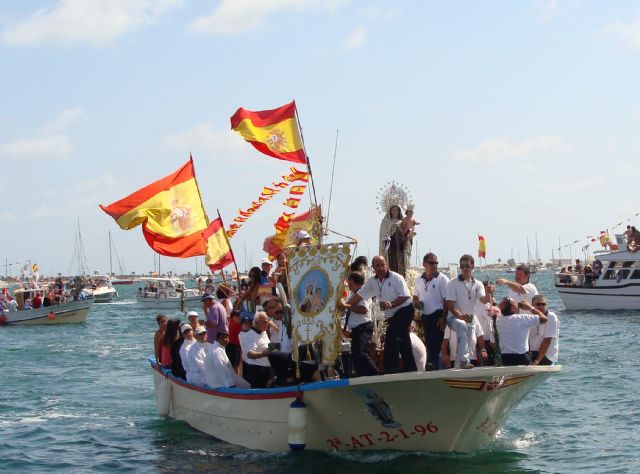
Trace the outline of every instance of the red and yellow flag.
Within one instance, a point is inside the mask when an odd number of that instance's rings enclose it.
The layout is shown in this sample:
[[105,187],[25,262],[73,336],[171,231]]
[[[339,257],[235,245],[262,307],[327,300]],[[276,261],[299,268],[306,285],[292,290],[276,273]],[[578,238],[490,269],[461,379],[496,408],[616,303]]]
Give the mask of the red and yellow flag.
[[478,257],[481,258],[486,258],[486,242],[485,238],[481,235],[478,235],[479,244],[478,247]]
[[129,230],[141,224],[144,236],[148,244],[159,254],[169,256],[183,258],[205,254],[205,240],[202,235],[208,224],[208,218],[204,209],[195,176],[193,160],[191,159],[177,171],[141,189],[126,197],[107,206],[100,205],[100,208],[116,220],[117,224],[124,230]]
[[[296,244],[295,236],[297,232],[303,230],[309,233],[312,237],[311,244],[317,243],[316,236],[320,230],[319,227],[320,211],[320,207],[315,207],[293,218],[293,215],[287,215],[285,219],[281,218],[276,225],[277,232],[276,234],[266,238],[263,244],[263,249],[269,256],[275,258],[285,247]],[[277,225],[282,221],[282,226]]]
[[209,267],[212,272],[222,269],[234,261],[233,253],[229,244],[228,238],[224,229],[221,218],[217,218],[211,222],[207,228],[203,233],[203,237],[206,241],[206,253],[205,262]]
[[307,161],[296,116],[296,108],[295,101],[276,109],[253,112],[240,107],[231,118],[231,128],[238,133],[247,141],[251,143],[256,149],[265,154],[282,160],[305,164]]

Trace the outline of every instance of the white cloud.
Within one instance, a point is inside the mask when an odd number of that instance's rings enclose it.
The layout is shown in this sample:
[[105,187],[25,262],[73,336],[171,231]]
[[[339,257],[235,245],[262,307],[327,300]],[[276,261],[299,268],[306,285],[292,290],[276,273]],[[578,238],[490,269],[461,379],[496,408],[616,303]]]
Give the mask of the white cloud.
[[26,159],[49,158],[59,159],[69,156],[74,150],[73,146],[66,135],[54,135],[46,137],[29,139],[20,139],[0,145],[0,156],[4,156],[11,159]]
[[16,160],[25,159],[64,159],[71,155],[75,149],[66,131],[72,124],[85,117],[85,112],[79,108],[65,110],[44,125],[42,132],[33,137],[18,139],[0,144],[0,157],[3,157]]
[[363,27],[359,26],[352,31],[345,39],[344,46],[349,49],[358,49],[363,47],[367,37],[367,32]]
[[17,45],[32,45],[50,41],[59,41],[65,43],[89,42],[99,44],[106,43],[135,29],[153,24],[160,15],[182,4],[182,0],[59,0],[55,6],[38,10],[25,19],[10,26],[2,34],[2,39],[5,43]]
[[603,33],[613,36],[619,37],[623,40],[627,47],[634,48],[632,49],[640,48],[640,20],[633,23],[625,24],[619,21],[608,26],[603,29]]
[[222,0],[212,14],[197,19],[191,23],[190,27],[192,31],[199,33],[230,34],[237,34],[250,31],[262,25],[268,16],[280,10],[293,8],[299,11],[314,9],[324,9],[333,11],[345,2],[345,0]]
[[194,128],[170,135],[164,141],[170,146],[181,152],[191,151],[195,157],[202,158],[212,158],[224,160],[236,158],[247,154],[247,143],[240,137],[228,128],[222,129],[216,129],[212,123],[198,125]]
[[555,15],[557,11],[558,5],[557,0],[537,0],[533,5],[529,11],[530,14],[539,20],[545,22],[550,21]]
[[505,138],[494,138],[488,139],[472,149],[457,152],[452,155],[452,159],[458,161],[481,163],[495,163],[508,160],[519,159],[525,158],[533,155],[548,154],[565,151],[569,148],[560,138],[551,136],[538,136],[521,141],[518,143],[514,143]]
[[69,109],[65,110],[57,116],[46,123],[44,127],[44,132],[48,134],[52,134],[61,132],[67,130],[70,126],[86,117],[86,113],[80,108],[76,108],[74,109]]

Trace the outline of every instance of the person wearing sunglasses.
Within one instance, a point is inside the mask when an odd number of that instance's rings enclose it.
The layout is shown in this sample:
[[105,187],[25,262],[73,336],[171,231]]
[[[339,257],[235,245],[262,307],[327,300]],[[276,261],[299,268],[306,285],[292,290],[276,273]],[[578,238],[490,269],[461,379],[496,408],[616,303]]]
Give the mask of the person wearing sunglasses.
[[[485,304],[491,301],[492,295],[491,288],[486,292],[483,283],[473,277],[474,259],[470,254],[464,254],[459,261],[460,275],[449,282],[446,289],[446,302],[448,311],[447,324],[456,334],[456,349],[455,368],[474,368],[470,360],[470,348],[473,338],[476,333],[476,326],[478,318],[473,316],[478,301]],[[486,351],[481,351],[480,357],[486,360]]]
[[438,257],[432,252],[425,254],[423,261],[424,272],[415,280],[412,296],[414,307],[420,310],[423,327],[425,344],[427,348],[427,363],[425,369],[428,371],[437,369],[439,365],[439,354],[445,330],[447,313],[446,306],[446,288],[449,281],[448,277],[442,273],[438,272]]
[[559,343],[559,321],[557,315],[553,312],[548,310],[547,300],[544,296],[539,294],[533,298],[533,306],[537,309],[545,314],[548,319],[547,323],[542,323],[535,327],[530,328],[529,333],[529,348],[531,352],[531,365],[551,365],[558,361]]

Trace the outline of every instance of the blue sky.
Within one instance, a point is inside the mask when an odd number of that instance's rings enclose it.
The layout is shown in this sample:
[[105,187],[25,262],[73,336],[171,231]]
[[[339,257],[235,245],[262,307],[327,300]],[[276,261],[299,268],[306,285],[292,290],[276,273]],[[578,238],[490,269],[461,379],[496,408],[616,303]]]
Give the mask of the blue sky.
[[[376,209],[376,193],[392,179],[411,190],[419,225],[416,248],[421,254],[432,249],[444,263],[477,250],[477,232],[486,236],[488,260],[525,257],[527,236],[533,246],[536,232],[543,259],[551,257],[551,248],[598,232],[640,211],[635,193],[640,147],[640,2],[556,1],[488,2],[453,2],[310,0],[100,0],[26,1],[3,2],[0,8],[0,62],[3,66],[0,93],[0,191],[3,196],[0,264],[37,260],[43,273],[69,273],[78,217],[91,270],[108,271],[108,230],[128,271],[147,272],[153,268],[154,258],[139,229],[123,232],[97,205],[108,204],[177,169],[193,154],[204,202],[210,216],[218,209],[229,223],[238,209],[247,207],[264,186],[288,171],[289,163],[264,157],[229,129],[229,118],[240,105],[251,110],[270,109],[296,98],[320,201],[327,205],[336,128],[340,130],[330,227],[359,241],[358,253],[375,255],[381,216]],[[262,259],[261,245],[282,209],[283,198],[270,201],[244,225],[232,241],[242,270],[245,261]],[[163,269],[195,271],[195,260],[165,259]]]

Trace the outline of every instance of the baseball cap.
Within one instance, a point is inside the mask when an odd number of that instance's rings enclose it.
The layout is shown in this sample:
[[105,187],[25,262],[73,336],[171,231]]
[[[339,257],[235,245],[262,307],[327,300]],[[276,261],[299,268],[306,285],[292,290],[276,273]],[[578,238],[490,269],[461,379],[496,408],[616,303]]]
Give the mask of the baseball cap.
[[180,328],[180,332],[183,334],[188,330],[192,330],[192,328],[190,324],[186,323],[184,324],[182,324]]
[[210,294],[204,294],[201,299],[201,301],[204,301],[208,299],[214,299],[214,296]]
[[187,313],[187,317],[193,316],[197,317],[199,316],[197,312],[195,311],[188,311]]
[[201,326],[195,330],[195,335],[199,335],[207,332],[205,328]]

